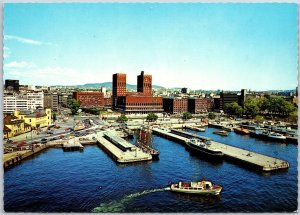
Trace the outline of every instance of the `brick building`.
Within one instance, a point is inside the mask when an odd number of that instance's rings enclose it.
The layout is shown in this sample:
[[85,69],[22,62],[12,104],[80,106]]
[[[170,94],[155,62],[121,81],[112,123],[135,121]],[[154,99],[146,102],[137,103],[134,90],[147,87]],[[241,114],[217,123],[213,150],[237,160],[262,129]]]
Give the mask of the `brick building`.
[[113,88],[112,105],[114,109],[123,113],[128,114],[140,114],[155,113],[159,113],[163,112],[163,101],[162,97],[152,97],[152,76],[146,74],[142,71],[140,75],[137,76],[137,92],[126,92],[126,74],[118,73],[113,75]]
[[117,110],[126,114],[138,114],[157,113],[162,113],[163,111],[163,104],[162,106],[163,101],[162,97],[154,97],[150,96],[140,95],[136,94],[138,95],[130,95],[119,97],[117,102],[118,104],[116,111]]
[[97,108],[104,108],[104,96],[102,92],[73,92],[73,98],[77,100],[80,104],[81,107],[90,108],[94,107]]
[[209,111],[213,110],[213,104],[214,104],[212,99],[204,98],[189,98],[188,101],[188,112],[195,114],[208,112]]
[[110,96],[108,97],[104,97],[104,107],[107,108],[112,108],[112,97]]
[[117,98],[120,96],[125,96],[126,94],[126,74],[122,73],[115,73],[117,74],[113,74],[113,78],[112,97],[112,105],[113,109],[115,109],[117,105]]
[[177,98],[171,97],[173,98],[163,98],[163,107],[165,112],[172,113],[172,114],[188,112],[188,99],[184,98]]
[[144,74],[144,71],[141,71],[141,74],[137,76],[137,92],[141,92],[144,95],[152,95],[152,75],[148,75]]

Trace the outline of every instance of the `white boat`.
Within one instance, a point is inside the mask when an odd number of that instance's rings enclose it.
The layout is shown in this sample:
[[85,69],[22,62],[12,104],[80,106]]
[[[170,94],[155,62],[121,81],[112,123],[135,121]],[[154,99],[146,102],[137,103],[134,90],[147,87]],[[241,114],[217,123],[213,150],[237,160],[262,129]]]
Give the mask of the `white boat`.
[[210,141],[205,141],[205,142],[195,138],[191,138],[187,144],[188,147],[197,151],[205,154],[208,155],[216,157],[223,157],[223,152],[221,150],[214,148],[210,147]]
[[270,132],[268,135],[269,138],[277,139],[281,140],[285,140],[287,138],[285,136],[279,133],[274,132]]
[[170,190],[174,192],[188,193],[192,194],[211,195],[218,195],[221,193],[222,187],[223,186],[218,185],[214,185],[212,182],[203,180],[202,181],[194,182],[184,182],[172,183],[170,186]]

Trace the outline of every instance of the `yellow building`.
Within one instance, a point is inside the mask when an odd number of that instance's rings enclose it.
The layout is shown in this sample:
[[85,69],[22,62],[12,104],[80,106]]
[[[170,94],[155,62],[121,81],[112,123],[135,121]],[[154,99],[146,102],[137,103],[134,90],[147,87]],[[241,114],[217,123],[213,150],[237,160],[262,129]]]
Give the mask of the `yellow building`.
[[35,112],[31,113],[23,111],[15,111],[13,115],[19,119],[23,120],[32,127],[35,128],[45,127],[51,125],[52,121],[51,116],[51,109],[49,108],[45,108],[47,109],[37,109]]
[[4,138],[10,138],[27,132],[31,131],[31,126],[28,124],[23,121],[25,120],[22,120],[14,116],[8,115],[6,116],[5,116],[3,120],[4,122],[4,126],[3,130]]

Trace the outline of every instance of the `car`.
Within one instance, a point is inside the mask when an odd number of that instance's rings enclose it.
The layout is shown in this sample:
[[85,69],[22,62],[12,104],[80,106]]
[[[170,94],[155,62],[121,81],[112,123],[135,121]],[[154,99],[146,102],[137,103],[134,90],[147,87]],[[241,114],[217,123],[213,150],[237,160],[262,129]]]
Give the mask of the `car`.
[[9,143],[13,143],[13,141],[9,139],[5,142]]
[[40,140],[43,142],[47,142],[47,140],[48,139],[44,138]]

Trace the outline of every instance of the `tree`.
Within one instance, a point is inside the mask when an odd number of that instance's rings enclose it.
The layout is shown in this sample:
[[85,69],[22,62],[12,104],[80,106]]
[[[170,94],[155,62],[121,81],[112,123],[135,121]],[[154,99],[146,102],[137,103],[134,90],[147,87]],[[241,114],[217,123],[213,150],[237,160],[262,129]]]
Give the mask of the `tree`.
[[296,123],[297,123],[298,119],[298,111],[296,111],[298,110],[294,111],[291,113],[289,119],[290,117],[291,122]]
[[123,113],[122,115],[117,118],[117,122],[123,123],[129,120],[128,119]]
[[216,114],[212,112],[209,112],[208,117],[210,119],[215,119],[216,118]]
[[80,107],[80,105],[77,100],[73,99],[72,99],[69,105],[69,107],[71,110],[72,115],[75,115],[78,111]]
[[158,117],[157,115],[153,113],[149,113],[147,116],[146,120],[148,121],[152,121],[150,122],[155,121],[159,118]]
[[235,115],[239,116],[243,114],[243,108],[240,106],[239,106],[237,102],[233,102],[231,103],[225,104],[224,109],[225,113],[226,113],[233,116],[234,115]]
[[263,122],[265,120],[263,116],[259,115],[258,114],[255,118],[255,120],[259,122]]
[[295,107],[291,102],[285,101],[284,100],[283,105],[282,109],[283,107],[282,113],[285,115],[289,115],[293,112],[295,111]]
[[259,113],[260,110],[258,106],[258,101],[255,99],[247,99],[244,104],[244,113],[248,116],[254,117],[255,116]]
[[188,112],[184,112],[186,113],[183,113],[182,118],[184,120],[188,120],[192,118],[192,114]]
[[56,113],[53,113],[52,117],[54,122],[57,120],[57,116]]

